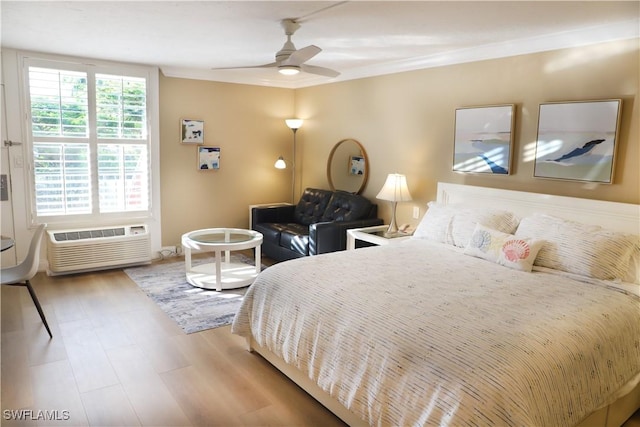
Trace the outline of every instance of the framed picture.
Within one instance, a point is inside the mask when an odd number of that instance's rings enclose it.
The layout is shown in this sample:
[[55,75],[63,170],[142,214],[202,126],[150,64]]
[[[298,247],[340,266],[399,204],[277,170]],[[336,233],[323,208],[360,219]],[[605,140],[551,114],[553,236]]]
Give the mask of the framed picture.
[[563,102],[541,104],[539,108],[538,127],[535,154],[534,177],[604,183],[611,184],[613,180],[614,162],[622,102],[619,98],[614,100]]
[[454,153],[453,170],[457,172],[480,173],[507,175],[511,173],[511,164],[513,137],[513,130],[515,105],[499,105],[495,106],[460,108],[456,110],[455,119]]
[[364,175],[365,167],[365,158],[362,156],[351,155],[349,163],[349,175],[357,175],[361,176]]
[[181,119],[181,142],[184,144],[204,144],[204,120]]
[[214,170],[220,168],[220,147],[199,146],[198,149],[198,169],[203,170]]

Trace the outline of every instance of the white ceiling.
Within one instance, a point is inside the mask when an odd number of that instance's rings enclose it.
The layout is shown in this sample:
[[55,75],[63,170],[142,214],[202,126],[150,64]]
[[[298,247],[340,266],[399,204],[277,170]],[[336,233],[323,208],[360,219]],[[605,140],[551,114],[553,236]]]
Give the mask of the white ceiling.
[[[605,41],[640,37],[640,1],[634,1],[499,1],[495,2],[477,1],[352,1],[346,2],[300,1],[15,1],[1,0],[2,47],[91,58],[156,65],[168,76],[294,88],[423,68],[591,44]],[[273,62],[275,53],[282,47],[285,37],[280,21],[285,18],[297,18],[303,25],[292,37],[297,49],[313,44],[324,50],[307,63],[341,71],[340,77],[332,79],[304,73],[290,77],[281,76],[275,69],[216,70],[211,68],[253,66]]]

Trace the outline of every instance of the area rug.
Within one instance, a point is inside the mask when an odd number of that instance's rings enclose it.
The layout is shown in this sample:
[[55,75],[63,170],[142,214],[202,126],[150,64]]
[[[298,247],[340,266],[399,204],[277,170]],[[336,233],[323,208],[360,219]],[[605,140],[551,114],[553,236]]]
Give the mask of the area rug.
[[[186,281],[184,258],[178,258],[174,261],[154,264],[145,266],[126,268],[124,272],[171,318],[188,334],[231,324],[237,310],[242,302],[246,288],[224,290],[220,292],[198,288],[191,285]],[[242,254],[231,253],[231,262],[240,262],[255,265],[254,260]],[[192,264],[196,266],[211,261],[210,257],[206,259],[193,259]],[[262,269],[266,268],[263,264]]]

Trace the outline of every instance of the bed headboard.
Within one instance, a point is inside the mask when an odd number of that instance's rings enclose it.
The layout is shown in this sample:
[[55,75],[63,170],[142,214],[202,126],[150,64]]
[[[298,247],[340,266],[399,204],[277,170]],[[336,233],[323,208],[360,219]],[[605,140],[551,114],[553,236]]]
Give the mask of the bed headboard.
[[447,204],[456,203],[462,203],[474,206],[488,207],[508,210],[521,217],[536,213],[543,213],[588,224],[599,225],[608,229],[640,235],[640,205],[577,198],[544,194],[447,183],[438,182],[437,198],[438,202]]

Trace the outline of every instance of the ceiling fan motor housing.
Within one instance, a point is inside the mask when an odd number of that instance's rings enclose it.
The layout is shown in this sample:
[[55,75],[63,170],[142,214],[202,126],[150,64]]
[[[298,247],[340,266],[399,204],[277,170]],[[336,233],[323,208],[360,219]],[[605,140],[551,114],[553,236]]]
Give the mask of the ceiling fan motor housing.
[[295,46],[291,40],[291,36],[299,29],[301,25],[293,19],[282,19],[281,24],[287,37],[287,41],[286,41],[281,49],[277,52],[275,57],[277,62],[285,61],[292,53],[296,51]]
[[284,44],[280,51],[277,52],[275,56],[276,62],[281,62],[289,58],[289,57],[292,53],[296,51],[296,50],[295,46],[291,40],[291,35],[287,35],[287,40]]

